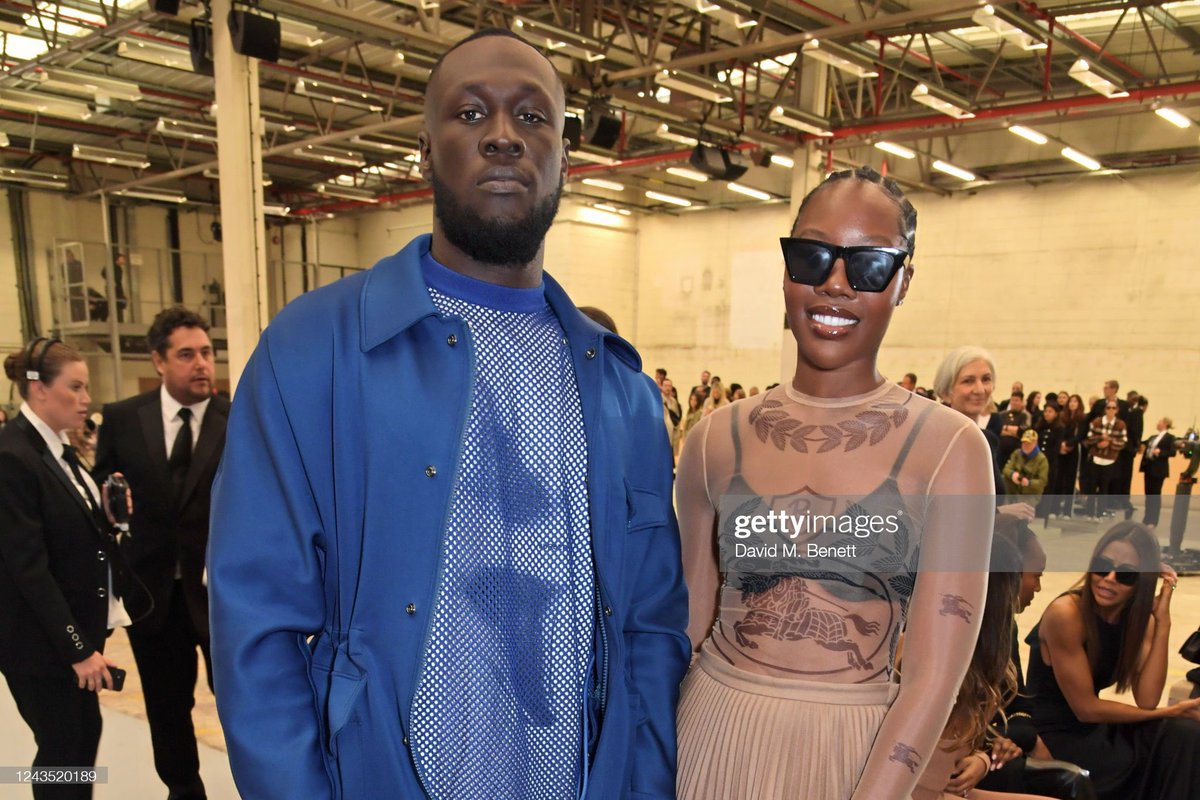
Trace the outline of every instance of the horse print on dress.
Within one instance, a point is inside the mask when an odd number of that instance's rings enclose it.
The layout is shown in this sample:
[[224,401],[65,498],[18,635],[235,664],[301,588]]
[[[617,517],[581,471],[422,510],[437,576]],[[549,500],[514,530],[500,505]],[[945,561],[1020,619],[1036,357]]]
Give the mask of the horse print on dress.
[[894,746],[893,751],[889,757],[890,761],[896,762],[908,768],[911,773],[915,774],[920,766],[920,758],[919,754],[915,749],[908,745],[903,743],[898,743]]
[[[874,669],[872,663],[863,656],[859,644],[848,636],[847,619],[861,636],[870,636],[879,632],[879,624],[852,613],[840,615],[836,611],[813,607],[813,596],[802,578],[780,579],[764,592],[743,591],[742,599],[749,610],[744,619],[733,625],[737,643],[744,648],[757,649],[759,645],[749,638],[753,636],[765,636],[783,641],[810,640],[829,651],[845,651],[851,668],[862,670]],[[822,601],[841,608],[830,600]]]
[[973,605],[960,596],[951,594],[941,594],[942,605],[939,611],[939,615],[946,616],[958,616],[970,625],[971,622],[971,616],[973,609]]

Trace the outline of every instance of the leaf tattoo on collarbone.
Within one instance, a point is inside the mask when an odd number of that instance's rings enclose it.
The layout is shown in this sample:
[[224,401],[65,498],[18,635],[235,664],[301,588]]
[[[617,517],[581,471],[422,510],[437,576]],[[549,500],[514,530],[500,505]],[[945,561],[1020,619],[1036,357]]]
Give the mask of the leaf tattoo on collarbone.
[[833,424],[818,425],[808,424],[791,416],[783,409],[780,400],[768,398],[751,412],[748,419],[760,441],[773,444],[776,448],[785,451],[790,447],[797,452],[808,453],[814,448],[816,453],[824,453],[844,448],[845,452],[852,452],[865,444],[873,446],[882,442],[893,429],[899,429],[910,415],[905,403],[889,402],[877,402],[869,409],[856,414],[853,418]]

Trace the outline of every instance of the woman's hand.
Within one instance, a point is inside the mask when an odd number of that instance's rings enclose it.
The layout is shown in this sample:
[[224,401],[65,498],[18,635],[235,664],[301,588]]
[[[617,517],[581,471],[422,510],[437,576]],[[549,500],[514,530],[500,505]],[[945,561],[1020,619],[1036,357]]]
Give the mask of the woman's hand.
[[93,652],[93,654],[83,661],[75,663],[72,667],[77,677],[78,687],[90,691],[97,692],[102,688],[112,688],[112,678],[107,666],[113,665],[98,652]]
[[1028,522],[1033,520],[1035,515],[1035,508],[1031,505],[1027,503],[1018,502],[1002,505],[997,507],[997,512],[1003,514],[1015,517],[1024,521]]
[[1023,755],[1023,751],[1011,740],[1002,736],[997,736],[992,746],[991,757],[991,770],[999,770],[1009,762]]
[[[105,514],[111,525],[116,525],[117,521],[111,512],[109,500],[109,489],[107,481],[101,486],[102,504]],[[126,494],[126,500],[128,513],[131,517],[133,513],[132,491],[127,489]],[[112,476],[123,478],[123,474],[119,472],[114,472]]]
[[1158,625],[1169,625],[1170,621],[1169,607],[1173,592],[1178,580],[1177,574],[1171,566],[1163,565],[1160,577],[1164,583],[1155,599],[1152,614]]
[[959,760],[956,764],[950,780],[945,787],[945,791],[954,794],[964,796],[982,780],[988,773],[991,763],[987,754],[982,752],[973,752]]

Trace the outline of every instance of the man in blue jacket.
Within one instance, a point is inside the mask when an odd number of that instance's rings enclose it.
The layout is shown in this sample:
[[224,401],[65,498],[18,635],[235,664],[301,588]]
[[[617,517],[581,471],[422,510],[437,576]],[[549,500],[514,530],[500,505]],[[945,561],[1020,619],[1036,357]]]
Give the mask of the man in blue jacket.
[[456,45],[435,68],[427,91],[425,126],[419,137],[422,170],[434,187],[435,229],[367,271],[297,299],[266,330],[240,381],[214,497],[208,573],[216,693],[234,775],[245,800],[576,798],[674,798],[676,697],[689,654],[677,527],[671,508],[671,454],[662,428],[660,398],[631,345],[587,320],[542,268],[543,246],[566,175],[563,86],[549,61],[508,31],[486,30]]

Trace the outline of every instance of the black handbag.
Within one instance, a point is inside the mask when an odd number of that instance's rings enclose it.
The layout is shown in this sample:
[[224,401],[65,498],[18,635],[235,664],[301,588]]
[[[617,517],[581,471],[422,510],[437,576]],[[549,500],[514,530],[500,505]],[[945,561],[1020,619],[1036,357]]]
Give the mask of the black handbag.
[[1192,663],[1200,664],[1200,628],[1190,635],[1181,648],[1180,654],[1183,658]]

